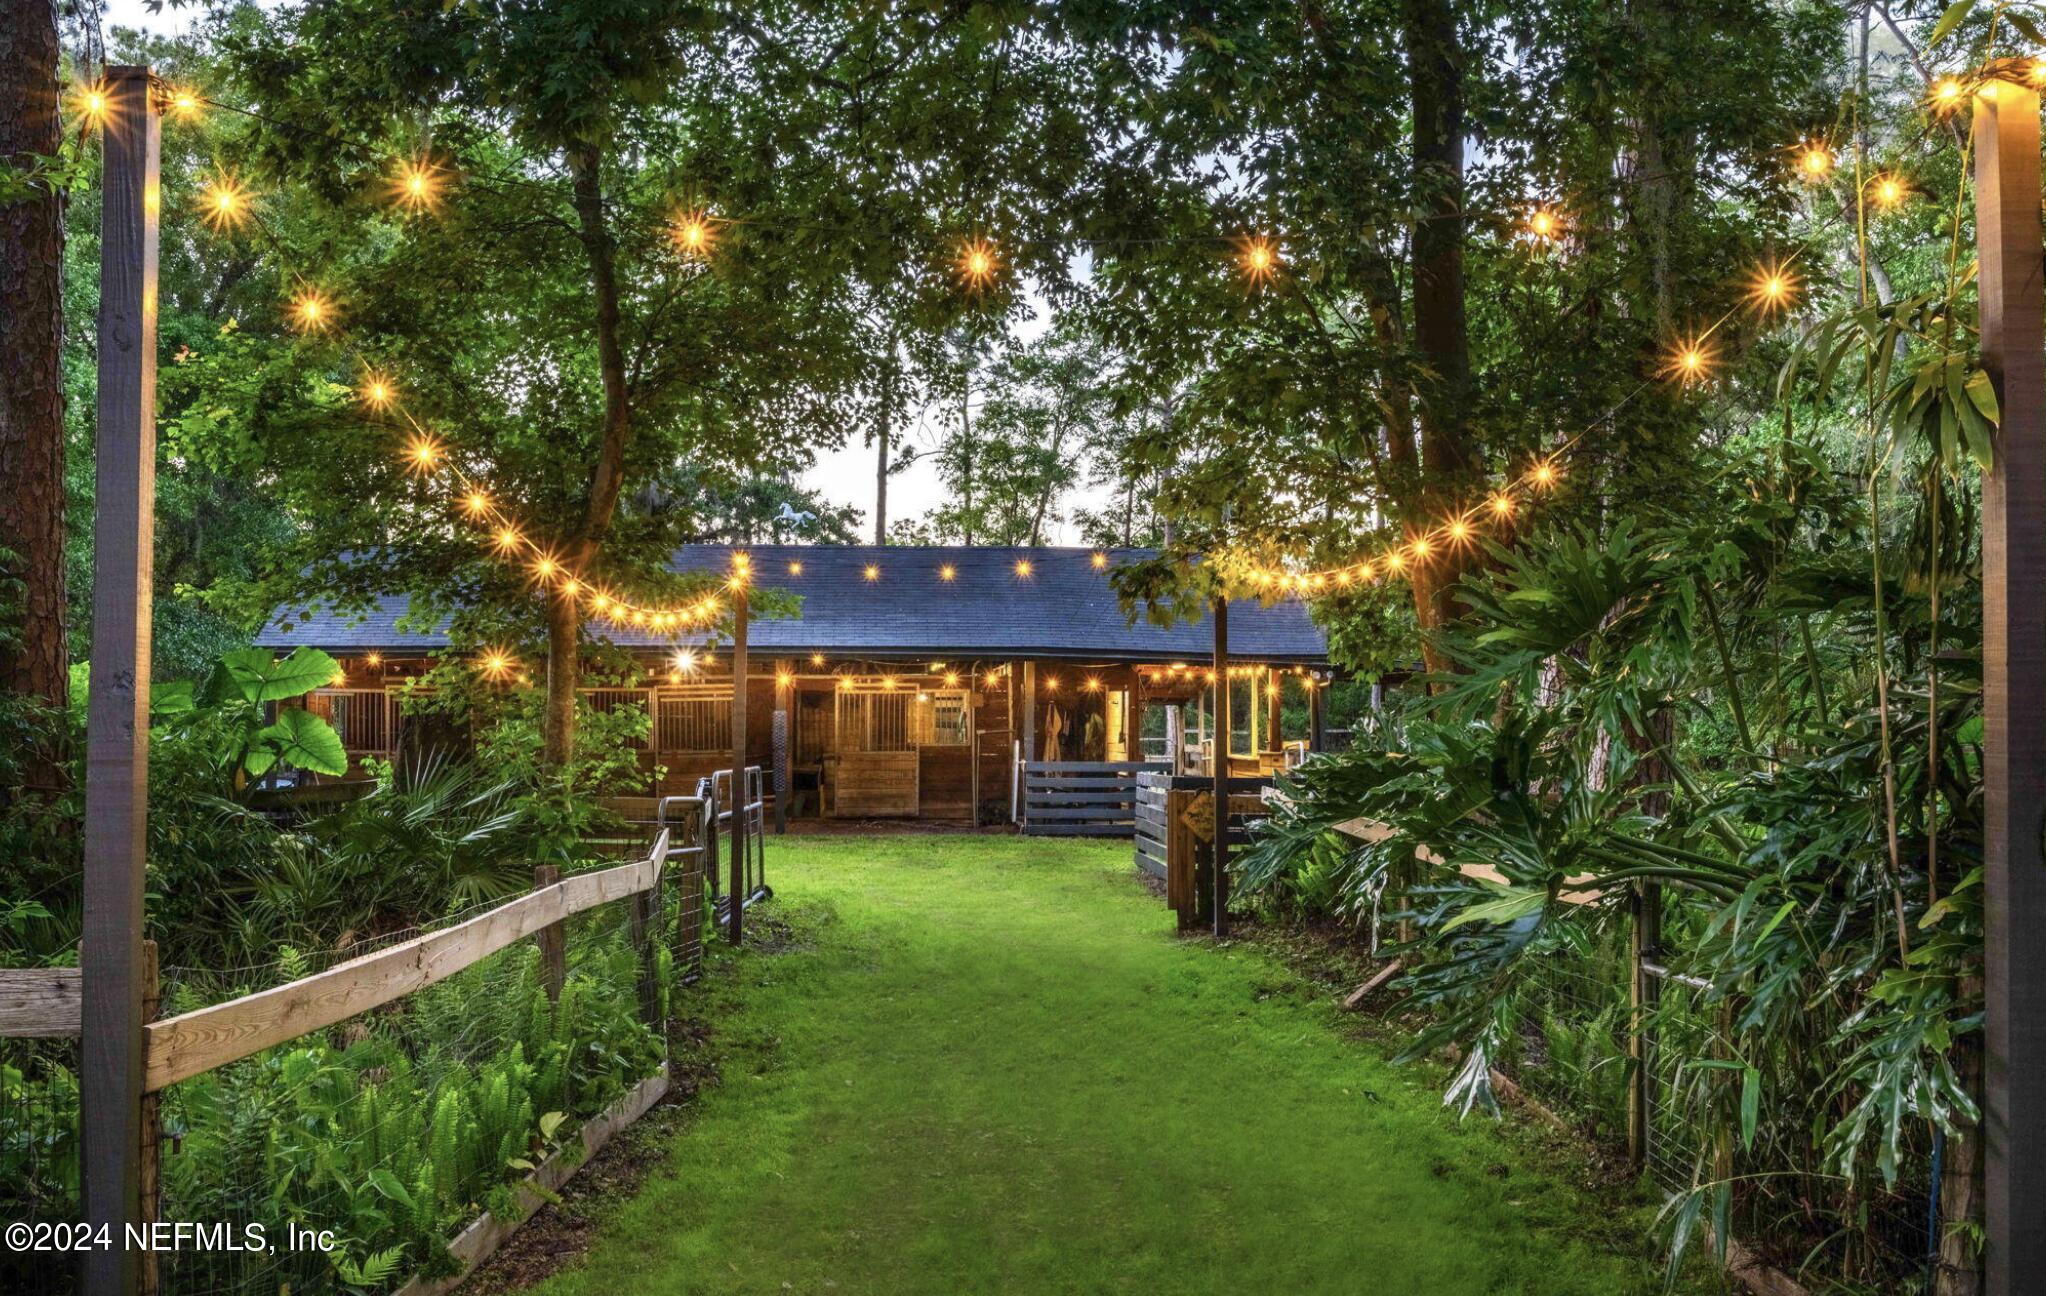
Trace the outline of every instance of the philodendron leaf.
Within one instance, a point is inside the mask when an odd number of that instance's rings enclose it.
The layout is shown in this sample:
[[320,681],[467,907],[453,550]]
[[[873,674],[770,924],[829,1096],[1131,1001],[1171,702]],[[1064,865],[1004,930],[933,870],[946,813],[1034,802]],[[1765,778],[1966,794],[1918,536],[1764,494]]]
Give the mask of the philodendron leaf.
[[301,646],[281,662],[263,649],[249,649],[228,653],[221,660],[221,669],[244,700],[258,703],[291,699],[333,682],[341,673],[336,661],[324,651]]
[[[274,759],[308,772],[339,776],[347,772],[347,756],[341,738],[327,721],[301,709],[287,709],[279,712],[277,722],[260,731],[256,749],[251,752],[251,761],[261,751],[271,751]],[[262,772],[251,768],[251,773]]]
[[1445,933],[1467,923],[1480,922],[1508,923],[1540,910],[1548,898],[1545,891],[1531,888],[1503,889],[1499,897],[1473,905],[1461,911],[1441,928]]

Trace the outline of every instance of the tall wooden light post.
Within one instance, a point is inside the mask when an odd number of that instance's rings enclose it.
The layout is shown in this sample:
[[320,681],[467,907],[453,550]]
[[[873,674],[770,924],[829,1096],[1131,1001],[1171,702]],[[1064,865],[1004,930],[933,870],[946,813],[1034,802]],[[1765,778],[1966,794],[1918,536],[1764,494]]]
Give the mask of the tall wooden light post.
[[733,945],[742,943],[744,906],[746,898],[747,822],[748,789],[746,776],[748,751],[747,726],[748,624],[749,617],[748,574],[743,568],[737,571],[732,583],[734,620],[732,667],[733,693],[731,708],[733,763],[730,785],[732,825],[730,835],[731,849],[728,938]]
[[84,826],[84,921],[82,941],[81,1166],[85,1223],[109,1229],[110,1245],[88,1249],[83,1258],[83,1289],[90,1296],[129,1296],[140,1284],[141,1254],[123,1245],[125,1225],[141,1220],[144,959],[143,924],[153,583],[154,428],[159,201],[159,129],[147,67],[110,66],[104,87],[102,230],[96,445],[95,575]]
[[2046,338],[2042,246],[2039,96],[2029,85],[2006,80],[1986,82],[1974,103],[1974,128],[1982,356],[1999,392],[2001,415],[1994,464],[1984,475],[1982,529],[1985,831],[1985,1159],[1986,1291],[1994,1296],[2033,1291],[2046,1275],[2046,946],[2037,935],[2046,918],[2046,858],[2042,858],[2042,831],[2046,831]]

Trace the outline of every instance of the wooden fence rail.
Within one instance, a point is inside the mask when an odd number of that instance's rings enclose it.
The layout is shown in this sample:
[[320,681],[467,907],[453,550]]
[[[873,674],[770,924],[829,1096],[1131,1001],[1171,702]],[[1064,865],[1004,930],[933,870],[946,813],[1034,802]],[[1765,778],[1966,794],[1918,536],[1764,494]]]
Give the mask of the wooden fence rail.
[[441,981],[478,961],[573,914],[658,888],[667,854],[667,833],[663,830],[646,859],[564,879],[446,929],[416,937],[289,984],[149,1024],[145,1028],[145,1091],[153,1092],[321,1028],[332,1025]]
[[1166,772],[1170,767],[1162,762],[1125,761],[1121,762],[1029,761],[1021,763],[1022,832],[1027,835],[1069,835],[1129,837],[1135,836],[1140,777]]
[[78,968],[0,969],[0,1038],[77,1038],[81,1029],[81,974]]

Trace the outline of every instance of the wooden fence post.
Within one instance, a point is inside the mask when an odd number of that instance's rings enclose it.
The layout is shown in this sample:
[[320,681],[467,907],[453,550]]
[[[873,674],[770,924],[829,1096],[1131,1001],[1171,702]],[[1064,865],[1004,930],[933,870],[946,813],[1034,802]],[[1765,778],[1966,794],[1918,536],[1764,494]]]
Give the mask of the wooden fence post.
[[[534,939],[540,953],[541,978],[550,1002],[558,1002],[565,985],[566,971],[566,952],[565,931],[562,923],[556,922],[536,931]],[[561,874],[558,865],[535,865],[533,872],[533,889],[537,891],[560,882]]]
[[1993,465],[1982,477],[1986,1068],[1984,1085],[1986,1292],[1998,1296],[2032,1290],[2046,1270],[2046,998],[2046,946],[2036,936],[2046,919],[2046,868],[2041,839],[2046,809],[2046,324],[2042,324],[2042,251],[2039,96],[2028,84],[2007,80],[1986,82],[1973,104],[1982,358],[1999,391],[2001,414]]
[[84,908],[82,947],[81,1158],[84,1222],[110,1230],[112,1244],[88,1250],[82,1260],[82,1287],[87,1296],[131,1296],[141,1283],[141,1254],[124,1244],[124,1230],[142,1210],[144,934],[143,930],[153,578],[156,326],[159,186],[159,127],[146,66],[108,67],[105,94],[97,411],[93,644],[83,836]]
[[[161,1219],[161,1142],[160,1093],[148,1092],[142,1098],[140,1126],[140,1206],[138,1222],[146,1225]],[[144,1023],[156,1020],[161,1006],[161,990],[158,946],[152,939],[143,941],[142,1019]],[[160,1271],[157,1253],[150,1249],[141,1256],[140,1289],[144,1296],[156,1296],[160,1288]]]
[[742,577],[733,583],[734,626],[732,667],[733,697],[731,708],[733,765],[730,782],[731,818],[731,853],[728,934],[730,943],[736,946],[742,942],[743,909],[746,897],[747,710],[748,596]]
[[1215,676],[1216,715],[1214,757],[1212,761],[1214,833],[1212,848],[1212,931],[1219,938],[1227,936],[1228,849],[1231,707],[1226,597],[1218,596],[1213,600],[1213,669]]

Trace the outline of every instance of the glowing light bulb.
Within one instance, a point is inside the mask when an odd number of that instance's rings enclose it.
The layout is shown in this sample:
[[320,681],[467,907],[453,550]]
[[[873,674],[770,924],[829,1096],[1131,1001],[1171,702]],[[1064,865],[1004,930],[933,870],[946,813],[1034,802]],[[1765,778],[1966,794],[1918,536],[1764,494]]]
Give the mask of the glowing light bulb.
[[956,578],[956,567],[952,564],[942,564],[938,571],[938,575],[941,581],[950,582]]
[[1544,207],[1536,207],[1528,215],[1526,225],[1528,233],[1536,240],[1542,242],[1550,242],[1561,236],[1562,224],[1560,217],[1551,209]]
[[364,404],[380,410],[389,406],[396,399],[396,389],[390,381],[380,375],[372,373],[367,375],[361,386],[357,389],[357,394]]
[[1665,375],[1675,380],[1681,385],[1687,386],[1703,381],[1710,376],[1713,360],[1712,351],[1701,341],[1692,341],[1677,345],[1665,367]]
[[810,658],[811,664],[820,667],[824,665],[826,659],[822,653],[813,653]]
[[1489,503],[1490,510],[1497,516],[1502,517],[1510,516],[1513,511],[1513,503],[1510,497],[1502,493],[1493,495]]
[[437,442],[429,437],[421,435],[416,437],[408,444],[406,455],[414,470],[421,473],[429,473],[437,467],[443,455],[443,450]]
[[1935,85],[1932,94],[1934,104],[1942,108],[1951,108],[1958,104],[1963,95],[1963,88],[1958,80],[1950,77],[1940,79]]
[[676,654],[674,661],[677,670],[686,673],[693,673],[697,665],[697,658],[693,651],[683,650]]
[[521,540],[521,534],[514,528],[507,526],[500,529],[495,535],[495,546],[502,552],[509,552],[519,547]]
[[1107,568],[1109,561],[1108,554],[1097,552],[1091,556],[1091,565],[1097,570],[1101,570]]
[[201,217],[217,232],[231,232],[245,223],[250,214],[247,192],[233,177],[224,172],[215,176],[200,193]]
[[803,564],[799,561],[791,561],[787,567],[788,573],[792,576],[801,576],[803,569]]
[[1885,174],[1876,178],[1870,187],[1870,197],[1879,208],[1886,210],[1894,209],[1904,201],[1908,192],[1903,182],[1894,175]]
[[880,569],[877,565],[869,564],[864,567],[863,574],[865,579],[870,582],[878,581],[881,574]]
[[309,289],[297,295],[291,303],[290,314],[293,324],[303,333],[323,332],[331,325],[334,314],[332,304],[318,291]]
[[76,108],[89,127],[97,128],[102,125],[111,112],[111,100],[103,84],[96,83],[78,91],[75,96]]
[[490,498],[481,491],[472,491],[464,497],[463,504],[464,511],[472,518],[479,517],[486,513],[490,508]]
[[1532,470],[1531,477],[1537,487],[1546,488],[1554,483],[1557,475],[1557,470],[1551,461],[1545,460],[1537,464]]
[[1028,559],[1016,561],[1014,570],[1019,578],[1028,578],[1033,574],[1034,566]]
[[427,159],[421,158],[400,162],[388,189],[388,195],[401,207],[414,211],[431,211],[437,209],[441,198],[442,180],[440,169]]
[[1833,154],[1821,144],[1811,144],[1804,147],[1798,157],[1798,170],[1809,181],[1815,182],[1824,178],[1830,173],[1834,165]]
[[[1795,298],[1799,285],[1798,277],[1783,264],[1763,265],[1755,273],[1749,284],[1749,299],[1756,309],[1766,314],[1787,307]],[[1701,345],[1694,345],[1686,349],[1698,352],[1701,365],[1709,360]]]

